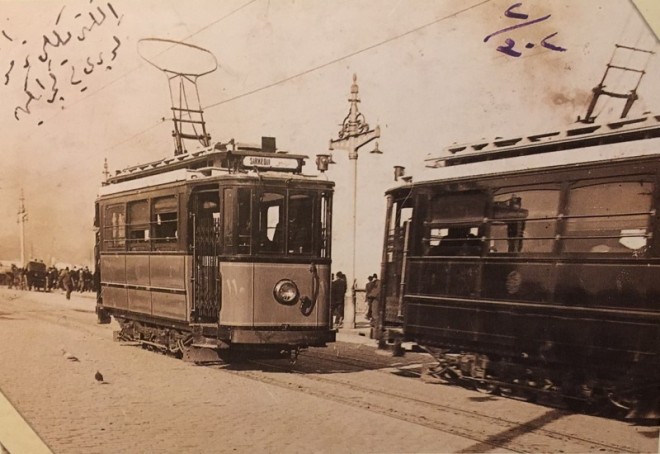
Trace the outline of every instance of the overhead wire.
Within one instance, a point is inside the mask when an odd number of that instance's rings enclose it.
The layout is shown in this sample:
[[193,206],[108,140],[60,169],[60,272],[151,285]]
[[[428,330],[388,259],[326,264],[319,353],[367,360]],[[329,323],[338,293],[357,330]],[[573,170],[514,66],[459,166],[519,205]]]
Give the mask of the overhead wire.
[[457,11],[451,14],[444,16],[405,32],[388,38],[334,59],[279,80],[220,101],[204,106],[204,109],[208,109],[240,99],[290,81],[311,73],[353,57],[412,34],[436,24],[440,22],[463,13],[490,2],[492,0],[483,0],[483,1]]
[[[366,52],[399,39],[415,33],[443,21],[488,3],[493,0],[484,0],[480,2],[447,15],[437,18],[432,21],[407,31],[390,37],[365,47],[333,59],[321,64],[276,81],[234,96],[230,98],[201,107],[204,111],[215,107],[224,104],[252,95],[311,73]],[[136,133],[133,137],[136,137],[153,129],[153,125],[141,132]],[[106,151],[116,148],[120,144],[115,144],[103,150]],[[123,140],[121,144],[126,143]]]
[[[438,23],[488,3],[493,0],[485,0],[447,15],[437,18],[432,21],[399,34],[336,58],[324,63],[279,80],[229,98],[203,107],[204,110],[210,109],[254,94],[303,76],[376,48],[412,34]],[[157,125],[153,125],[132,135],[131,138],[135,138],[154,129]],[[106,148],[102,151],[109,151],[127,142],[123,140]],[[184,40],[200,32],[199,31],[192,34]],[[248,4],[253,2],[257,0],[252,0]],[[208,29],[210,25],[203,28]]]

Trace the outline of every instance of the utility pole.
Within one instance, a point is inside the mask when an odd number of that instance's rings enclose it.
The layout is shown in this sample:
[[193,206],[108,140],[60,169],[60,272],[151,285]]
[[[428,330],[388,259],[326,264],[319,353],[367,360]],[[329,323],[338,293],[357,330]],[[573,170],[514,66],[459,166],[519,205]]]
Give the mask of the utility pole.
[[[352,233],[351,243],[352,259],[352,270],[346,285],[350,285],[351,293],[347,291],[344,306],[344,325],[350,329],[355,328],[356,302],[356,288],[357,284],[356,273],[356,249],[357,215],[357,192],[358,170],[357,163],[359,148],[380,137],[380,130],[379,126],[372,130],[367,123],[363,114],[359,112],[358,105],[360,101],[358,93],[357,77],[354,73],[349,99],[350,109],[344,120],[337,139],[331,139],[329,150],[339,149],[347,151],[349,160],[353,161]],[[376,142],[376,147],[371,153],[381,154]]]
[[103,174],[102,185],[103,185],[107,184],[107,180],[108,180],[110,175],[107,158],[104,158]]
[[25,222],[27,222],[27,213],[25,208],[24,197],[23,189],[21,189],[21,195],[19,201],[18,217],[17,222],[20,227],[19,231],[20,235],[21,266],[24,267],[26,262],[25,261]]

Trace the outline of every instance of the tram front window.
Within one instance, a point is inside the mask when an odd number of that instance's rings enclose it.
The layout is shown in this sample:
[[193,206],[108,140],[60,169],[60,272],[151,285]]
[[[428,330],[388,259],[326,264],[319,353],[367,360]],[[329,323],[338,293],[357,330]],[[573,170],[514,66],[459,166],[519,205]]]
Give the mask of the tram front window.
[[[257,243],[259,252],[270,254],[276,253],[290,255],[309,255],[313,254],[314,235],[313,230],[315,215],[318,211],[316,204],[317,197],[315,193],[290,193],[287,204],[285,194],[277,192],[265,192],[261,195],[258,213]],[[319,229],[317,236],[321,234]]]
[[313,204],[314,198],[309,194],[298,194],[290,196],[287,233],[287,243],[288,253],[293,254],[310,254],[312,250],[312,238],[311,231],[314,208]]

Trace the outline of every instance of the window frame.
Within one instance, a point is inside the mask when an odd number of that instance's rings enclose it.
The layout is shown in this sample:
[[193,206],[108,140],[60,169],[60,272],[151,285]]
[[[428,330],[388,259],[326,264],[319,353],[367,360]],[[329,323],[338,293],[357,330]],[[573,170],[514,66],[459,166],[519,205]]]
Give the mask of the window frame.
[[[654,200],[657,189],[657,182],[652,174],[641,174],[639,175],[621,176],[606,178],[572,181],[566,187],[565,213],[562,220],[561,240],[561,251],[563,255],[573,256],[586,254],[597,256],[647,256],[653,240],[654,219],[658,213],[654,207]],[[581,214],[571,214],[571,191],[579,190],[599,186],[622,184],[634,184],[639,183],[650,185],[648,194],[649,202],[649,209],[645,211],[633,211],[622,213],[603,214],[599,213]],[[570,220],[593,220],[631,217],[646,216],[645,234],[641,235],[622,235],[623,230],[641,230],[639,229],[618,229],[620,233],[616,235],[571,235],[568,230]],[[624,245],[624,249],[608,250],[604,247],[600,248],[592,247],[588,250],[569,249],[567,246],[575,244],[581,240],[603,240],[606,247],[606,241],[616,239],[620,240],[626,237],[642,237],[646,238],[646,244],[636,249],[631,249]],[[576,232],[585,232],[590,230],[572,230]]]
[[[490,204],[484,235],[484,240],[488,246],[487,251],[488,256],[504,256],[508,255],[523,256],[546,256],[556,254],[558,243],[558,233],[562,216],[563,189],[561,183],[548,183],[537,185],[511,186],[500,187],[492,191],[490,199]],[[500,217],[496,216],[497,203],[508,201],[506,200],[499,201],[495,198],[506,195],[510,196],[508,200],[513,201],[513,197],[532,192],[537,193],[545,192],[554,193],[556,197],[554,211],[554,215],[542,216],[536,214],[529,216],[530,211],[538,211],[535,206],[526,206],[522,200],[520,210],[527,210],[528,215],[522,221],[516,217]],[[507,232],[507,237],[499,236],[493,236],[493,227],[505,226],[509,228],[509,223],[522,222],[522,236],[510,237]],[[530,224],[544,221],[549,223],[549,234],[541,236],[523,236]],[[531,251],[523,249],[526,241],[546,241],[550,243],[546,250],[537,250]],[[507,250],[493,250],[495,241],[507,241]]]

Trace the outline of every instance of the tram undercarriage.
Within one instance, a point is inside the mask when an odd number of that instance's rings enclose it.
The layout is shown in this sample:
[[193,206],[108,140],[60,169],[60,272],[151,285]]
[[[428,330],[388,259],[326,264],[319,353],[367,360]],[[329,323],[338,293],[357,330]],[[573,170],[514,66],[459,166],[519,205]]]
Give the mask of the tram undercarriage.
[[[132,342],[146,349],[174,356],[188,362],[200,363],[237,361],[243,358],[251,357],[288,358],[291,363],[295,362],[300,352],[311,346],[325,346],[327,342],[334,342],[334,332],[324,333],[309,331],[285,331],[267,330],[257,331],[251,330],[242,332],[238,329],[236,335],[232,335],[231,329],[213,324],[192,324],[187,327],[165,327],[146,322],[115,316],[121,328],[113,333],[114,340]],[[252,341],[246,344],[246,340]]]
[[438,361],[437,365],[425,367],[421,375],[425,381],[457,385],[476,390],[482,393],[565,407],[590,413],[603,414],[635,420],[656,420],[660,418],[660,383],[642,379],[637,376],[625,376],[618,380],[611,377],[602,377],[594,373],[581,373],[569,368],[561,369],[558,365],[548,364],[544,366],[517,361],[511,358],[497,358],[475,353],[456,353],[449,350],[430,347],[422,347]]

